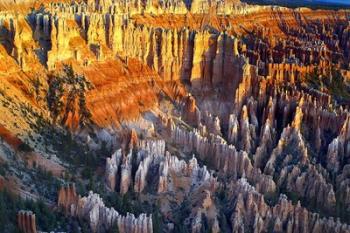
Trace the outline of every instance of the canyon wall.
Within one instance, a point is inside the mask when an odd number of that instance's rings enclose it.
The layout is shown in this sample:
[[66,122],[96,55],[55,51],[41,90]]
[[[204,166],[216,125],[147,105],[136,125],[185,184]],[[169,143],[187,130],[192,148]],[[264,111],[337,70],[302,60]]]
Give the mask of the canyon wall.
[[[348,79],[350,56],[350,37],[349,10],[330,11],[247,5],[238,1],[211,2],[195,1],[185,3],[181,1],[89,1],[68,3],[47,3],[44,11],[33,11],[25,15],[10,12],[0,12],[0,75],[14,99],[5,103],[22,101],[31,106],[53,125],[73,133],[94,152],[102,148],[102,141],[115,152],[107,158],[104,165],[106,192],[125,196],[133,192],[138,198],[158,204],[168,232],[180,231],[176,223],[194,232],[209,230],[213,232],[349,232],[350,188],[349,176],[350,172],[350,128]],[[85,197],[80,197],[72,184],[61,188],[58,194],[58,207],[67,216],[86,220],[93,232],[104,232],[117,226],[120,232],[153,232],[153,216],[143,213],[137,217],[129,212],[125,217],[115,209],[106,206],[99,194],[91,192]],[[51,108],[51,103],[36,101],[27,80],[36,74],[46,76],[42,92],[57,93],[61,108]],[[36,232],[34,213],[20,212],[18,216],[19,227],[25,232]],[[6,113],[0,116],[1,124],[16,114],[6,108]],[[75,72],[70,77],[65,63],[71,64]],[[125,136],[121,129],[131,130]]]

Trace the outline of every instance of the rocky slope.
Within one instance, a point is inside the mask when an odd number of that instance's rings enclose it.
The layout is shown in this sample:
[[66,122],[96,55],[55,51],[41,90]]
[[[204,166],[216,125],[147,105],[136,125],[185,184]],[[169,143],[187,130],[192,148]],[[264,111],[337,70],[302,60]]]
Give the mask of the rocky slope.
[[0,6],[0,161],[1,171],[0,188],[5,187],[25,198],[36,200],[42,197],[46,205],[53,207],[51,212],[64,214],[69,221],[49,229],[43,229],[42,221],[35,222],[35,212],[24,211],[18,212],[18,228],[24,232],[48,231],[87,232],[207,232],[350,232],[350,117],[349,113],[350,89],[350,19],[348,10],[312,10],[305,8],[290,9],[285,7],[250,5],[233,0],[217,2],[189,1],[88,1],[75,2],[57,1],[42,1],[42,7],[28,0],[20,3],[4,2]]

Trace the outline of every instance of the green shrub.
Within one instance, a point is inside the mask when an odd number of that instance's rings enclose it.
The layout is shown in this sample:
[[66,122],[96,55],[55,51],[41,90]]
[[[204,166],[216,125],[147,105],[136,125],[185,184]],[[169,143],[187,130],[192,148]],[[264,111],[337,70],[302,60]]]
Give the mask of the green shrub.
[[33,152],[33,149],[26,143],[24,142],[20,144],[18,148],[20,150],[18,151],[25,152]]

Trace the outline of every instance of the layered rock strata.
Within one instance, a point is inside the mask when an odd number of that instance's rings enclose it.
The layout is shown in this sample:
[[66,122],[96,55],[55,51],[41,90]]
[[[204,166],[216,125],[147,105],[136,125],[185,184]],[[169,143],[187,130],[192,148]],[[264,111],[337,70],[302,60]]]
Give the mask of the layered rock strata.
[[[330,11],[247,5],[238,1],[205,2],[201,1],[90,1],[83,2],[45,4],[45,11],[33,11],[26,17],[9,11],[0,13],[0,75],[5,84],[11,87],[15,95],[25,96],[30,104],[41,105],[30,96],[31,90],[24,81],[36,73],[56,72],[64,63],[71,63],[78,74],[86,77],[94,87],[80,96],[91,114],[92,131],[99,128],[94,137],[86,136],[88,130],[79,124],[79,109],[66,104],[71,94],[63,93],[64,112],[59,114],[62,124],[71,129],[79,129],[91,148],[99,148],[100,139],[110,146],[121,145],[106,161],[106,185],[110,191],[126,195],[132,190],[142,197],[161,201],[161,210],[169,230],[180,231],[174,224],[182,224],[193,232],[209,230],[213,232],[349,232],[350,193],[349,172],[349,134],[348,89],[350,52],[348,10]],[[65,214],[87,220],[93,232],[103,232],[117,225],[119,232],[153,232],[152,217],[142,214],[137,218],[133,215],[122,216],[112,208],[107,208],[99,196],[90,192],[87,197],[79,197],[72,185],[59,190],[58,204]],[[117,137],[115,128],[128,121],[134,120],[149,109],[144,118],[151,122],[152,136],[161,137],[165,140],[138,139],[135,131]],[[33,214],[21,214],[19,224],[25,232],[34,232]],[[163,125],[159,123],[157,114],[170,118]],[[177,215],[180,206],[190,206],[190,210]],[[55,123],[56,121],[44,108],[44,115]],[[73,95],[76,90],[74,85],[68,89]],[[0,119],[7,122],[7,111]],[[179,83],[185,87],[179,91]]]

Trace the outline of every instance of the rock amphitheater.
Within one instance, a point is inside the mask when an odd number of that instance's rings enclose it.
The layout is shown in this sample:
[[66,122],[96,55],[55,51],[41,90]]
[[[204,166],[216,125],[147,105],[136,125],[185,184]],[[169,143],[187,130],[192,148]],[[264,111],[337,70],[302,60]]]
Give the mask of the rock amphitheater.
[[[18,230],[25,233],[48,232],[111,232],[134,233],[170,232],[299,233],[345,233],[350,231],[350,9],[328,9],[290,8],[272,5],[253,5],[237,0],[208,1],[154,0],[112,0],[60,1],[1,0],[0,8],[0,188],[23,200],[43,203],[52,215],[65,220],[53,222],[49,228],[39,210],[23,203],[14,209],[13,219]],[[0,215],[0,232],[14,232],[2,222]]]

